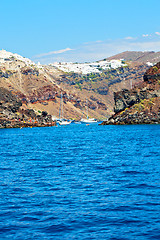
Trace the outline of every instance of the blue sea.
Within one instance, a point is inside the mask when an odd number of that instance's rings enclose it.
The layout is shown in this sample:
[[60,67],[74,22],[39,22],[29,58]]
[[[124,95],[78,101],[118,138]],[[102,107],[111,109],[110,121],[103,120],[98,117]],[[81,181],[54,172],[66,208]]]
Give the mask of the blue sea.
[[160,125],[110,126],[87,125],[74,124],[76,125],[54,127],[38,128],[8,129],[0,129],[0,239],[10,239],[23,240],[34,239],[38,240],[49,239],[79,239],[86,240],[90,239],[125,240],[160,240]]

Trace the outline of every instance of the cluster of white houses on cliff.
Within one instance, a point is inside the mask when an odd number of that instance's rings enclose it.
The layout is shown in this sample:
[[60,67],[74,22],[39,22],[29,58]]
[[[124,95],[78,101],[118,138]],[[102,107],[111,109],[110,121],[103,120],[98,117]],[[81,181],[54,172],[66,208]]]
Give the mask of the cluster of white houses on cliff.
[[87,63],[81,63],[63,62],[56,62],[50,65],[55,67],[65,72],[73,72],[83,74],[94,73],[98,73],[102,71],[100,70],[115,69],[124,66],[126,66],[125,62],[122,60],[112,60],[108,61],[106,60],[102,60],[102,61]]

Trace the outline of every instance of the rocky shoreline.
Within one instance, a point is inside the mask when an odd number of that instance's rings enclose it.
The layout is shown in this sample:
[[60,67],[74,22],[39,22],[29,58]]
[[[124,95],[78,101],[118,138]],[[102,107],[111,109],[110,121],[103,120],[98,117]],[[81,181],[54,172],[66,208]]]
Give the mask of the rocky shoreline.
[[[53,81],[50,75],[46,75],[45,69],[39,69],[30,67],[26,67],[25,63],[18,62],[21,75],[16,75],[12,78],[16,70],[17,62],[9,59],[1,69],[0,74],[0,128],[14,128],[55,126],[56,124],[51,114],[54,113],[57,117],[60,101],[60,93],[63,92],[63,97],[65,109],[65,116],[69,118],[70,114],[72,114],[70,118],[73,117],[80,118],[81,113],[85,114],[86,108],[86,100],[84,101],[83,94],[87,94],[85,88],[82,94],[79,90],[79,96],[68,91],[65,91],[57,84],[58,80]],[[101,79],[110,84],[116,82],[119,74],[124,77],[125,81],[128,81],[129,85],[124,85],[124,88],[120,91],[114,93],[114,100],[115,104],[114,111],[114,115],[109,114],[109,107],[103,103],[103,99],[101,99],[95,94],[100,94],[92,90],[92,95],[88,96],[88,106],[91,112],[97,114],[97,119],[99,113],[106,116],[111,116],[108,120],[103,122],[102,125],[145,124],[160,124],[160,63],[158,63],[154,66],[149,68],[144,74],[143,79],[141,74],[141,81],[136,85],[132,85],[132,80],[136,81],[138,80],[133,79],[133,74],[139,79],[136,74],[139,73],[139,68],[134,68],[134,72],[130,75],[127,72],[129,71],[128,67],[125,69],[112,70],[110,73],[106,72],[106,77]],[[94,74],[91,83],[95,84],[97,81],[98,92],[100,89],[101,95],[106,94],[110,97],[110,102],[112,102],[114,89],[109,93],[104,91],[104,89],[99,87],[98,80]],[[75,74],[68,79],[70,83],[73,79],[77,82]],[[83,79],[85,84],[91,79]],[[51,74],[53,70],[49,68],[47,71]],[[143,64],[142,66],[141,73],[144,71]],[[62,79],[61,74],[58,79]],[[130,86],[130,90],[126,89]],[[50,79],[48,81],[46,76]],[[80,79],[84,77],[82,75]]]
[[0,88],[0,128],[15,128],[34,127],[38,127],[55,126],[56,122],[52,120],[52,116],[50,115],[45,111],[40,112],[36,113],[33,109],[26,109],[22,108],[22,101],[5,88]]
[[32,123],[20,121],[19,122],[17,121],[9,121],[5,119],[3,119],[5,120],[1,119],[0,124],[0,129],[9,128],[25,128],[40,127],[47,127],[56,126],[56,121],[54,121],[50,123]]
[[124,89],[120,92],[114,93],[115,108],[114,109],[115,114],[112,116],[106,121],[102,122],[102,125],[114,125],[137,124],[160,124],[160,63],[157,63],[156,65],[148,69],[144,75],[144,81],[140,84],[130,90]]

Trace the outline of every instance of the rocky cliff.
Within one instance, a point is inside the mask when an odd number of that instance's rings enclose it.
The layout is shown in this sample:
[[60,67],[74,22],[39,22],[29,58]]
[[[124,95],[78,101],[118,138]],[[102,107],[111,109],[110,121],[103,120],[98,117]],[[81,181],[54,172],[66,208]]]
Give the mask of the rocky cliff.
[[[143,82],[143,75],[149,67],[144,63],[128,62],[127,66],[114,69],[103,70],[99,73],[81,74],[63,72],[50,65],[42,65],[33,63],[32,61],[15,54],[10,53],[3,50],[4,51],[0,51],[0,94],[3,95],[4,91],[8,91],[8,96],[1,105],[1,115],[0,120],[4,119],[8,120],[13,113],[13,109],[15,106],[16,110],[14,117],[17,119],[16,114],[24,114],[28,120],[27,114],[33,112],[37,115],[33,117],[31,113],[30,118],[38,123],[42,117],[45,123],[51,118],[54,119],[59,116],[60,97],[63,92],[64,112],[64,117],[79,120],[87,115],[87,111],[86,100],[88,100],[88,107],[89,117],[93,117],[101,120],[111,116],[113,114],[114,106],[114,99],[116,99],[117,97],[115,110],[117,114],[120,109],[125,108],[131,104],[128,99],[122,103],[119,99],[120,95],[114,95],[114,92],[118,92],[125,88],[125,95],[130,94],[132,95],[132,103],[136,102],[138,97],[128,92],[131,87]],[[43,112],[47,112],[48,117],[44,120]],[[16,100],[11,102],[10,93]],[[142,95],[143,93],[138,90],[137,94]],[[18,107],[18,102],[22,105]],[[23,117],[18,118],[23,120]],[[41,115],[41,117],[37,117],[37,116]]]
[[37,115],[33,109],[23,109],[22,105],[22,101],[9,91],[6,89],[2,87],[0,87],[0,128],[12,128],[19,127],[46,126],[53,126],[56,124],[55,123],[52,119],[51,115],[44,111],[40,112],[39,111]]
[[127,66],[116,69],[105,70],[100,73],[94,74],[95,73],[87,74],[65,73],[52,66],[48,65],[43,66],[39,64],[36,64],[30,60],[16,54],[12,54],[3,50],[0,53],[0,87],[7,90],[20,100],[22,104],[21,108],[25,110],[29,109],[33,109],[36,113],[45,111],[54,118],[59,117],[60,96],[61,92],[63,93],[64,107],[64,117],[79,120],[82,116],[85,117],[87,113],[86,100],[88,100],[89,116],[99,119],[104,119],[113,113],[114,99],[113,92],[121,90],[123,88],[130,89],[130,80],[133,79],[133,85],[143,81],[142,77],[144,73],[148,68],[148,66],[144,64],[136,64],[129,63]]
[[134,87],[130,90],[124,89],[120,92],[114,93],[115,108],[114,109],[115,113],[108,121],[104,121],[102,125],[113,124],[145,124],[160,123],[160,62],[154,66],[150,68],[145,72],[144,77],[144,81],[140,84]]

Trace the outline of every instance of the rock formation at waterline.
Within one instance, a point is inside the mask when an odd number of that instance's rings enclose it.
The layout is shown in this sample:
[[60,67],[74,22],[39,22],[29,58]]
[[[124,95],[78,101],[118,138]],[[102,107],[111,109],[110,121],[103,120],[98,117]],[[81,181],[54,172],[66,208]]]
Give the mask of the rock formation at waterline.
[[110,117],[108,121],[105,121],[101,124],[104,125],[113,124],[117,125],[122,124],[149,124],[160,123],[160,62],[155,65],[147,70],[144,75],[144,81],[140,84],[130,90],[124,89],[121,91],[114,93],[115,109],[114,107],[115,114],[111,117]]

